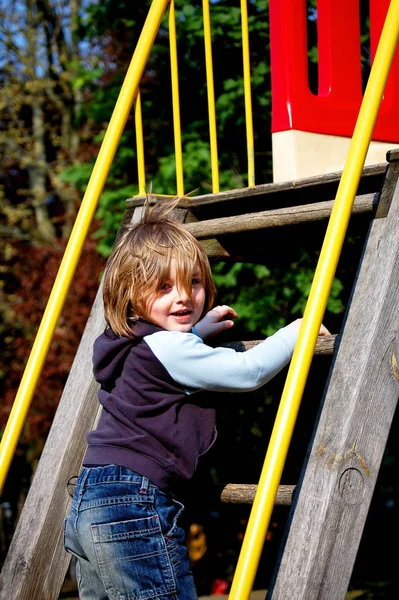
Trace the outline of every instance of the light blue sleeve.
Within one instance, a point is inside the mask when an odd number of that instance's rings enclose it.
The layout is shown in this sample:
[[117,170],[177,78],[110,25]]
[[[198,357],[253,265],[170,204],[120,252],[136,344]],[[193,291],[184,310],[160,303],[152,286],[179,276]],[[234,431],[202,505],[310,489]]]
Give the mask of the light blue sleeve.
[[174,331],[161,331],[145,337],[145,341],[175,381],[184,387],[189,393],[202,390],[240,392],[255,390],[263,385],[275,376],[291,359],[297,338],[297,333],[291,328],[285,327],[256,346],[244,352],[237,352],[233,349],[221,347],[213,348],[205,344],[199,336],[193,333],[185,333]]

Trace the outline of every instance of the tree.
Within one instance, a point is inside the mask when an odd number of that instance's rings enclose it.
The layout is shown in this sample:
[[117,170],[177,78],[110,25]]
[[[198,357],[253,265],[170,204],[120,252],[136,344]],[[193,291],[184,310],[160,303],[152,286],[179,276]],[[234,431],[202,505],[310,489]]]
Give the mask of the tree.
[[3,59],[0,64],[2,83],[0,91],[0,104],[2,108],[0,135],[0,152],[2,156],[1,189],[2,227],[3,235],[35,241],[51,243],[56,239],[68,237],[76,212],[77,194],[73,187],[65,184],[60,177],[62,170],[77,160],[80,138],[78,117],[82,101],[82,84],[80,78],[80,50],[76,32],[78,13],[82,4],[80,0],[71,0],[62,4],[46,0],[14,0],[10,2],[0,1],[0,48]]
[[[77,34],[77,18],[83,2],[76,0],[60,3],[47,0],[0,0],[0,107],[0,152],[2,159],[0,171],[0,249],[2,256],[0,279],[0,335],[3,351],[0,361],[0,384],[1,396],[0,425],[4,427],[53,283],[78,206],[78,190],[61,179],[62,170],[79,159],[82,131],[79,119],[85,84],[96,74],[89,57],[83,62]],[[56,331],[52,346],[30,410],[20,446],[31,471],[40,454],[97,289],[99,276],[104,262],[98,254],[94,240],[89,239],[85,246],[79,268]],[[91,146],[87,143],[83,151],[88,152]],[[83,132],[89,137],[87,124]]]

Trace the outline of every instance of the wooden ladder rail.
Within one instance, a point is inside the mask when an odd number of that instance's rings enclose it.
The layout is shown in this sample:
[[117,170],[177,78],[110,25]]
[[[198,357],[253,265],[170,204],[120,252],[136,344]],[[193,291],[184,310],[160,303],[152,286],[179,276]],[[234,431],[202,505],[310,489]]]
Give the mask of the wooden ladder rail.
[[[104,326],[101,285],[100,286],[58,408],[4,564],[0,576],[0,600],[56,600],[63,583],[71,558],[63,549],[63,522],[71,500],[67,490],[67,481],[78,473],[86,446],[86,434],[94,425],[98,416],[97,385],[92,375],[91,355],[94,340],[103,330]],[[132,205],[127,202],[126,220],[140,219],[142,202],[135,200]],[[302,184],[289,181],[285,186],[270,184],[274,193],[283,190],[288,194]],[[197,218],[187,208],[179,209],[179,218],[183,221]],[[364,172],[366,177],[371,173],[383,174],[384,165],[376,165],[373,169],[365,168]],[[306,189],[310,189],[321,181],[320,177],[306,179]],[[226,254],[219,243],[210,248],[211,253]],[[203,201],[204,206],[218,201],[213,195]],[[269,194],[268,186],[260,186],[262,194]],[[226,193],[222,192],[223,200],[229,202]],[[252,194],[256,196],[258,188],[251,188]],[[339,182],[339,173],[331,178]],[[229,195],[234,199],[237,195],[233,193]]]
[[342,331],[340,342],[334,358],[310,445],[302,471],[289,517],[279,559],[266,598],[270,600],[314,600],[341,600],[345,598],[399,396],[399,151],[389,153],[390,164],[380,203],[384,217],[377,213],[370,227]]

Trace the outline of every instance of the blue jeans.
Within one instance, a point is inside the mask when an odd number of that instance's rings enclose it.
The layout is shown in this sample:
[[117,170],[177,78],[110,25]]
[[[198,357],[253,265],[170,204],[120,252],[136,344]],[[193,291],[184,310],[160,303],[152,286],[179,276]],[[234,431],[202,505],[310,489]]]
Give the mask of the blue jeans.
[[177,524],[177,519],[184,509],[183,505],[170,498],[146,478],[126,468],[111,465],[97,468],[84,468],[78,478],[69,515],[65,521],[64,539],[65,549],[77,558],[76,573],[80,600],[193,600],[197,598],[194,582],[190,567],[184,532]]

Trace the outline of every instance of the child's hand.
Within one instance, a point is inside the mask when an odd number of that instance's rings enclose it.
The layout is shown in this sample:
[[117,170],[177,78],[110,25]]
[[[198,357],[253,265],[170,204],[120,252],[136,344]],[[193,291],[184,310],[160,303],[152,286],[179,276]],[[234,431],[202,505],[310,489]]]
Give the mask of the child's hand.
[[322,324],[321,323],[320,329],[318,335],[321,336],[327,335],[331,335],[330,331]]
[[201,337],[203,339],[217,334],[224,330],[231,328],[235,324],[231,319],[238,316],[234,309],[226,305],[222,305],[214,308],[210,311],[195,325],[195,329]]
[[[293,329],[298,333],[303,320],[304,319],[300,318],[292,322],[288,325],[286,326]],[[322,324],[321,323],[320,329],[318,335],[321,336],[327,335],[331,335],[331,334],[327,328]]]

